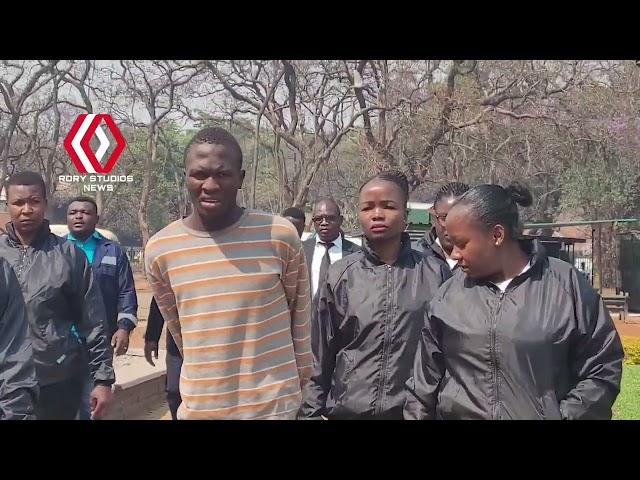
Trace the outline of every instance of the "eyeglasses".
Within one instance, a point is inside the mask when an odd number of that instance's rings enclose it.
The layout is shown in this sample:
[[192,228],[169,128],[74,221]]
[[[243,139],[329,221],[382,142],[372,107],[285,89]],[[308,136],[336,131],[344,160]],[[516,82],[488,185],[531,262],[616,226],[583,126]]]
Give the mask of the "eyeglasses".
[[435,217],[436,219],[441,226],[445,226],[445,225],[447,214],[437,214],[436,212]]
[[334,223],[338,221],[338,217],[334,215],[319,215],[321,216],[316,216],[312,217],[312,221],[315,223],[319,224],[323,223],[324,220],[328,223]]

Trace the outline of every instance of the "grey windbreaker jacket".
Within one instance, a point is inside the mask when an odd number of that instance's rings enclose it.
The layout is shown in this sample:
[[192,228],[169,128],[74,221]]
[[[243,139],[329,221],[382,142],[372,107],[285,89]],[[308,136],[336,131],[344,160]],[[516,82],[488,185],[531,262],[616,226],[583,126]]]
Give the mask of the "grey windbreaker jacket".
[[408,394],[403,417],[413,419],[610,419],[612,406],[619,392],[622,369],[623,352],[620,339],[604,304],[585,277],[568,263],[547,256],[531,242],[523,242],[523,247],[532,255],[532,268],[512,281],[504,294],[490,282],[471,280],[461,270],[442,286],[431,304],[415,359],[413,377],[407,382]]

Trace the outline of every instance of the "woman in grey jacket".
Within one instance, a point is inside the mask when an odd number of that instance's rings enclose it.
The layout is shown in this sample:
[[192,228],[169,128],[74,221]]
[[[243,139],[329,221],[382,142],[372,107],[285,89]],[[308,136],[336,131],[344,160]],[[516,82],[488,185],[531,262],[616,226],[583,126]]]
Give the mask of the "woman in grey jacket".
[[527,206],[532,202],[531,193],[521,184],[513,184],[506,188],[496,185],[479,185],[462,196],[448,214],[446,227],[454,245],[451,257],[458,261],[461,270],[440,289],[431,304],[415,360],[413,376],[407,383],[409,391],[403,417],[413,419],[610,419],[612,406],[619,392],[623,354],[621,342],[608,312],[599,296],[573,266],[555,258],[548,258],[534,243],[520,240],[518,205]]

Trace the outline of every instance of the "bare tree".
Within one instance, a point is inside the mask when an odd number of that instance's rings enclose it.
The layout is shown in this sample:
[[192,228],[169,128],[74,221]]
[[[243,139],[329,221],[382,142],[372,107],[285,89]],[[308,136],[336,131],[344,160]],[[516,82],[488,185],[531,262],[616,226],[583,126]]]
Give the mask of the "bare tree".
[[408,119],[412,118],[429,99],[427,88],[434,83],[434,74],[440,66],[440,61],[411,62],[382,60],[357,60],[351,65],[346,59],[343,63],[345,75],[353,85],[359,107],[364,110],[369,105],[374,104],[381,108],[377,111],[364,111],[363,116],[363,126],[365,145],[373,153],[368,160],[376,170],[392,167],[399,167],[401,163],[392,150],[401,130],[407,126]]
[[[292,178],[289,186],[293,205],[302,206],[306,201],[311,183],[321,166],[326,163],[345,135],[353,129],[356,122],[365,113],[382,107],[372,105],[359,110],[354,101],[353,86],[343,74],[338,62],[329,61],[311,62],[300,62],[284,60],[268,62],[207,61],[206,65],[214,76],[234,99],[252,108],[247,113],[260,113],[268,120],[276,137],[285,141],[294,151],[295,160]],[[272,88],[276,80],[284,79],[284,86]],[[269,70],[278,72],[283,69],[283,75],[269,75]],[[267,96],[272,90],[276,90],[269,101]]]
[[158,158],[158,148],[161,123],[170,112],[174,111],[177,89],[186,84],[198,74],[198,68],[192,65],[181,65],[175,62],[163,61],[142,62],[138,61],[120,61],[116,76],[124,89],[120,93],[129,97],[131,104],[135,106],[136,102],[141,102],[148,116],[147,121],[140,122],[135,120],[135,111],[130,117],[134,127],[143,127],[146,131],[146,154],[143,160],[143,175],[140,199],[137,215],[143,246],[147,243],[150,237],[150,232],[148,220],[148,206],[153,178],[153,167],[156,163]]
[[0,191],[3,190],[7,174],[9,154],[12,144],[12,140],[21,118],[31,112],[27,109],[28,99],[50,81],[56,74],[54,67],[58,62],[57,60],[32,62],[26,61],[19,61],[15,62],[3,60],[0,79],[0,91],[4,103],[1,114],[8,116],[8,121],[3,122],[3,133],[0,137]]

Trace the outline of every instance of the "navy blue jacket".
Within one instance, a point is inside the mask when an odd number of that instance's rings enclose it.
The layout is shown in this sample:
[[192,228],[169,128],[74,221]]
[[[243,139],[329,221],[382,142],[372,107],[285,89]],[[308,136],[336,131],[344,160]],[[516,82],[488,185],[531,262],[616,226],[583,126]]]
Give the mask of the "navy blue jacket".
[[104,301],[108,324],[108,331],[111,336],[120,328],[124,328],[129,332],[134,329],[137,323],[137,314],[138,304],[133,275],[127,256],[118,243],[103,237],[98,240],[92,263],[92,267],[100,288]]

